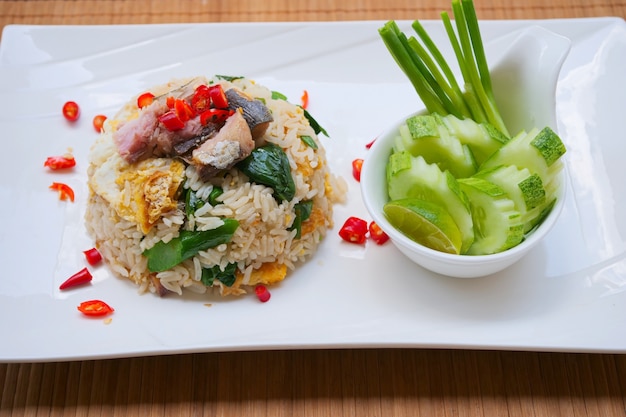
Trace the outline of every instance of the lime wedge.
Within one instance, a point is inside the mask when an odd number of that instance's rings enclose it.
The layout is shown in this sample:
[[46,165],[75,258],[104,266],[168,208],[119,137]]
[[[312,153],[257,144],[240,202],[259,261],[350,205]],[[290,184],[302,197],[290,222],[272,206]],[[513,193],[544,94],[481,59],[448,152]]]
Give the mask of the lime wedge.
[[456,254],[460,253],[462,242],[461,232],[448,211],[439,205],[416,198],[407,198],[388,202],[383,209],[387,218],[392,225],[412,240],[422,245],[441,252]]

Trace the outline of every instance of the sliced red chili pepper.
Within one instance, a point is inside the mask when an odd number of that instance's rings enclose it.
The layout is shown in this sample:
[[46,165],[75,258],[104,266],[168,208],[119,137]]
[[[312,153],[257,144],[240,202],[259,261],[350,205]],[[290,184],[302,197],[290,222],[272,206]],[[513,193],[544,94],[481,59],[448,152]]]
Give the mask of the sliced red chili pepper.
[[307,109],[308,108],[309,100],[308,92],[307,90],[303,90],[303,93],[301,97],[301,106],[303,109]]
[[59,199],[64,201],[69,199],[70,201],[74,202],[75,195],[73,189],[66,184],[63,183],[53,182],[51,186],[49,188],[59,192]]
[[192,118],[196,115],[194,111],[188,103],[184,100],[180,99],[176,99],[174,105],[174,109],[178,117],[182,122],[186,122]]
[[158,119],[169,131],[174,131],[182,129],[186,124],[180,119],[175,110],[171,110],[158,117]]
[[370,149],[376,140],[375,138],[374,140],[373,140],[365,145],[366,149]]
[[145,92],[139,96],[137,100],[137,104],[138,108],[142,108],[146,107],[151,104],[154,100],[155,96],[151,93],[149,92]]
[[77,308],[80,312],[88,316],[102,316],[107,315],[114,312],[114,309],[104,302],[100,300],[91,300],[82,302]]
[[95,248],[91,248],[91,249],[84,251],[83,252],[85,256],[88,263],[93,266],[98,264],[102,260],[102,256],[99,251]]
[[59,289],[62,290],[84,284],[89,283],[93,279],[92,275],[87,268],[84,268],[79,271],[71,276],[65,281],[60,285]]
[[381,245],[385,243],[389,240],[389,237],[376,222],[372,221],[369,226],[369,236],[376,244]]
[[368,225],[366,221],[361,219],[357,217],[349,217],[339,231],[340,237],[346,241],[351,243],[360,244],[365,243],[368,230]]
[[203,126],[209,123],[221,123],[225,121],[229,117],[234,114],[234,110],[228,110],[212,108],[205,111],[200,114],[200,121]]
[[52,156],[47,158],[44,164],[44,167],[47,167],[53,170],[66,169],[74,167],[76,164],[75,158],[71,155],[67,155],[59,156]]
[[364,160],[359,158],[358,158],[352,161],[352,169],[353,177],[358,181],[360,181],[362,167]]
[[258,298],[261,302],[266,302],[270,299],[271,295],[271,294],[267,288],[263,285],[257,285],[255,288],[255,293]]
[[100,133],[103,129],[103,125],[107,118],[105,115],[96,115],[93,119],[92,123],[95,130]]
[[80,113],[80,109],[77,103],[73,101],[69,101],[64,104],[64,105],[62,109],[63,116],[68,120],[73,122],[77,120],[79,117]]
[[215,84],[208,87],[209,96],[214,107],[218,109],[228,109],[228,101],[222,86],[219,84]]
[[210,109],[211,100],[209,92],[209,88],[204,84],[197,87],[191,100],[191,106],[195,112],[199,114],[206,110]]

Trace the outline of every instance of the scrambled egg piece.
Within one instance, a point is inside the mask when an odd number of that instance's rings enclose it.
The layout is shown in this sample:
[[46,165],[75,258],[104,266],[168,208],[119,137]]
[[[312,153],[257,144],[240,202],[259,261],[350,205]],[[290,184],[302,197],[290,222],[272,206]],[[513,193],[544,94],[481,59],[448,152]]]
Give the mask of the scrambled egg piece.
[[[280,264],[276,262],[262,264],[261,267],[252,271],[247,286],[253,286],[260,284],[271,285],[284,280],[287,274],[287,266],[284,264]],[[247,292],[241,288],[243,280],[243,273],[237,269],[236,274],[236,279],[234,283],[231,287],[221,286],[220,291],[221,295],[240,295]]]
[[282,281],[286,277],[287,273],[287,267],[285,264],[281,264],[274,262],[272,263],[267,263],[263,264],[260,268],[252,271],[250,277],[248,285],[266,284],[269,285]]
[[308,234],[321,227],[325,227],[327,222],[325,213],[321,209],[314,206],[308,219],[302,222],[301,231],[302,235]]
[[[139,169],[123,172],[117,181],[119,186],[126,186],[126,183],[130,184],[133,204],[128,208],[136,208],[134,214],[135,220],[140,226],[144,234],[148,233],[154,224],[160,219],[163,214],[175,209],[177,205],[176,194],[183,180],[184,166],[180,161],[173,160],[164,167],[151,167],[151,160],[139,162]],[[141,165],[148,165],[147,168]]]
[[177,208],[177,192],[184,179],[185,166],[182,162],[174,159],[164,158],[147,159],[131,166],[120,158],[111,142],[98,141],[94,146],[98,150],[97,154],[102,160],[99,166],[92,165],[89,185],[92,191],[107,200],[110,204],[122,218],[139,224],[142,232],[146,235],[154,225],[164,214]]

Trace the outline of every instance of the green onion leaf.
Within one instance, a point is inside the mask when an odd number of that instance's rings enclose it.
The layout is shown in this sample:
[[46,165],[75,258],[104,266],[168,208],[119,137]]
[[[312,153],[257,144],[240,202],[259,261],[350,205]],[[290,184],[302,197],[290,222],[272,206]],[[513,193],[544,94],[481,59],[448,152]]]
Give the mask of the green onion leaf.
[[476,14],[472,0],[451,0],[456,30],[446,12],[441,12],[441,18],[457,61],[463,80],[463,91],[442,54],[419,21],[413,21],[412,27],[419,37],[408,38],[399,28],[395,21],[387,21],[379,30],[379,34],[393,58],[412,84],[429,113],[437,113],[443,116],[450,114],[462,119],[469,118],[479,123],[489,123],[509,138],[508,132],[494,98],[489,70]]

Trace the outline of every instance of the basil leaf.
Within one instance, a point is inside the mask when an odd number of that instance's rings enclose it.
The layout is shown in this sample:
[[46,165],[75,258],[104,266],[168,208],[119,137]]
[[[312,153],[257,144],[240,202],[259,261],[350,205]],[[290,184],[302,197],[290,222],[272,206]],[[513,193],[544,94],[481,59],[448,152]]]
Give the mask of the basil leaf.
[[321,133],[328,137],[329,137],[328,133],[326,131],[312,116],[308,111],[300,106],[303,110],[305,116],[309,122],[315,133],[319,135]]
[[210,193],[208,199],[210,205],[211,203],[211,206],[215,206],[221,203],[216,199],[221,195],[222,195],[224,191],[221,187],[214,186]]
[[196,192],[191,189],[187,189],[185,193],[185,213],[187,217],[191,216],[194,212],[205,204],[205,201],[201,199],[197,196]]
[[282,200],[290,201],[295,195],[296,187],[292,176],[288,158],[283,149],[276,145],[271,143],[261,147],[255,148],[249,156],[236,165],[238,168],[249,177],[251,181],[260,184],[270,187],[274,190],[274,197],[279,204]]
[[301,213],[302,222],[308,220],[312,212],[313,205],[313,201],[311,200],[300,201],[296,206],[298,210],[299,209]]
[[219,79],[222,79],[231,82],[239,79],[243,79],[245,77],[241,76],[235,76],[219,75],[214,76]]
[[200,251],[215,247],[221,244],[230,242],[235,231],[240,224],[236,219],[224,219],[224,224],[214,229],[203,231],[192,231],[184,230],[180,232],[179,236],[166,243],[162,241],[157,242],[153,247],[143,252],[148,262],[148,269],[152,272],[159,272],[167,270],[192,257]]
[[295,238],[298,239],[301,237],[301,227],[303,222],[307,220],[310,216],[312,211],[313,204],[313,200],[306,200],[298,203],[294,206],[295,217],[294,221],[288,230],[296,230],[296,234]]
[[311,136],[306,135],[302,135],[300,138],[305,144],[315,150],[318,149],[318,145],[317,144]]
[[223,283],[225,286],[230,287],[235,283],[236,277],[235,273],[237,264],[235,263],[231,263],[226,266],[223,272],[218,264],[210,268],[203,268],[202,271],[201,282],[206,286],[212,286],[215,279],[216,279]]
[[271,98],[276,100],[278,99],[287,101],[287,97],[283,94],[279,92],[275,91],[272,91],[271,94]]

